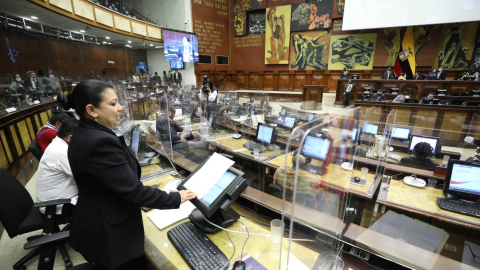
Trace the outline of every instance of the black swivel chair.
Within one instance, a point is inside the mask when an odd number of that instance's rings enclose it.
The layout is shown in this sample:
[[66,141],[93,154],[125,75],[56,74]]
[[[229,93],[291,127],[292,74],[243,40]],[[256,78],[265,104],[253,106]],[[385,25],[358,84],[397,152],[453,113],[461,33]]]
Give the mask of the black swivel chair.
[[[42,235],[34,236],[27,238],[28,242],[24,245],[24,249],[36,248],[19,260],[12,268],[16,270],[22,270],[26,269],[25,263],[40,254],[38,269],[44,270],[53,269],[57,247],[59,248],[65,263],[66,269],[73,266],[65,248],[65,244],[69,237],[68,224],[61,232],[58,226],[69,222],[71,217],[56,218],[56,205],[70,203],[70,199],[62,199],[43,202],[34,204],[30,195],[20,182],[11,174],[7,170],[0,168],[0,223],[2,223],[10,238],[23,234],[43,229]],[[39,207],[46,207],[45,216],[40,212]]]
[[28,149],[34,156],[39,162],[40,160],[43,155],[42,151],[40,147],[37,143],[36,140],[33,140],[29,146]]

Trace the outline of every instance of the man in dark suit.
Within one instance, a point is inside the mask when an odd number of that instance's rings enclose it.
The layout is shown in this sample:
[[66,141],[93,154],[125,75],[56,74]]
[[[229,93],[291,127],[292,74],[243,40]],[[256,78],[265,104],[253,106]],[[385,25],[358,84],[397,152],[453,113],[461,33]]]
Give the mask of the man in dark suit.
[[179,70],[176,70],[174,74],[174,82],[180,87],[182,87],[181,82],[182,84],[182,74],[177,71]]
[[373,95],[372,98],[373,99],[376,101],[381,102],[385,101],[385,97],[384,94],[383,94],[381,89],[378,89],[376,94]]
[[388,80],[389,78],[394,76],[394,72],[391,69],[391,67],[388,67],[387,71],[385,71],[383,76],[382,79],[386,79]]
[[36,99],[40,99],[42,95],[39,93],[36,92],[42,90],[40,84],[40,83],[36,76],[36,73],[32,71],[27,72],[27,78],[24,82],[24,87],[28,89],[28,93],[32,98]]
[[439,69],[437,73],[437,80],[445,80],[447,76],[447,72],[445,70],[444,71],[442,67],[439,67]]
[[413,79],[418,80],[423,80],[423,78],[421,77],[419,72],[416,72],[415,74],[415,78]]
[[153,77],[153,81],[154,83],[158,83],[161,84],[161,79],[159,75],[158,77],[158,72],[153,73],[155,74]]

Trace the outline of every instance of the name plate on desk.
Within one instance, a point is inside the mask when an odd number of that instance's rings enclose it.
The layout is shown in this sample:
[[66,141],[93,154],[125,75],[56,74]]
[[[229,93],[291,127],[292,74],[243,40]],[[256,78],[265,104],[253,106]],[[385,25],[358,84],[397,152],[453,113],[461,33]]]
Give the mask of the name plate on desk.
[[36,104],[40,104],[40,101],[38,100],[36,100],[32,103]]
[[9,113],[16,111],[16,108],[12,108],[14,107],[5,109],[5,111],[7,111]]

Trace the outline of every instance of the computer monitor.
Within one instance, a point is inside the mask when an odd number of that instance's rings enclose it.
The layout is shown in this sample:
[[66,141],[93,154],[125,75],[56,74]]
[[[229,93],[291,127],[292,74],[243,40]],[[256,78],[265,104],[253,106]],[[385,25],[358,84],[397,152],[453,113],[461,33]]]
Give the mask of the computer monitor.
[[286,114],[286,109],[284,108],[282,108],[280,114],[281,116],[285,116]]
[[436,137],[432,137],[417,135],[412,135],[410,139],[409,145],[408,148],[409,151],[413,151],[415,145],[421,142],[425,142],[429,144],[432,148],[433,150],[433,154],[438,153],[441,151],[442,143],[441,139]]
[[351,75],[351,77],[349,78],[354,79],[360,79],[360,75]]
[[480,102],[478,101],[467,101],[466,104],[466,106],[480,106]]
[[443,105],[450,105],[452,102],[452,100],[440,100],[440,102],[439,103]]
[[363,129],[364,133],[370,134],[377,135],[378,131],[378,125],[376,125],[365,123]]
[[450,159],[447,166],[447,170],[445,178],[445,182],[443,192],[456,197],[459,199],[478,199],[480,195],[480,178],[478,177],[480,174],[480,165],[465,161]]
[[432,99],[428,100],[424,100],[424,102],[422,103],[427,104],[434,105],[439,104],[439,99]]
[[320,138],[312,136],[307,136],[305,142],[303,149],[303,154],[308,157],[317,159],[321,160],[325,160],[327,157],[329,151],[330,145],[330,141],[327,139]]
[[272,127],[266,126],[266,125],[262,123],[258,123],[256,136],[256,140],[263,143],[270,144],[274,144],[276,140],[275,139],[275,129]]
[[130,146],[131,150],[135,153],[136,156],[138,156],[138,152],[140,141],[140,133],[138,129],[137,128],[133,128],[131,137],[131,141]]
[[404,140],[408,140],[410,132],[410,129],[406,128],[393,127],[391,137],[392,138]]
[[366,93],[370,93],[372,91],[372,87],[363,87],[363,92]]
[[314,117],[314,114],[310,114],[307,119],[308,122],[312,121]]
[[439,89],[436,91],[436,95],[441,96],[446,96],[447,94],[447,90],[445,89]]
[[480,97],[480,90],[476,89],[470,91],[470,95],[474,97]]
[[404,103],[417,103],[420,101],[417,99],[412,98],[408,99],[404,99]]
[[459,105],[457,106],[463,105],[464,101],[465,100],[452,100],[451,105]]
[[283,127],[285,116],[282,116],[280,115],[275,117],[277,118],[274,120],[274,123],[278,125],[282,125]]
[[294,117],[290,117],[286,116],[284,120],[284,122],[283,126],[289,128],[293,128],[293,127],[295,123],[295,119]]
[[399,94],[399,90],[400,92],[399,88],[391,88],[389,92],[392,94]]
[[226,228],[233,224],[240,216],[230,206],[249,185],[244,178],[244,172],[231,167],[218,179],[209,179],[206,184],[205,179],[194,176],[208,160],[208,159],[202,163],[184,180],[177,187],[178,190],[186,190],[193,186],[204,186],[203,194],[197,193],[197,198],[190,200],[196,207],[189,216],[190,221],[206,233],[214,233],[220,230],[220,229],[208,223],[205,219],[221,227]]

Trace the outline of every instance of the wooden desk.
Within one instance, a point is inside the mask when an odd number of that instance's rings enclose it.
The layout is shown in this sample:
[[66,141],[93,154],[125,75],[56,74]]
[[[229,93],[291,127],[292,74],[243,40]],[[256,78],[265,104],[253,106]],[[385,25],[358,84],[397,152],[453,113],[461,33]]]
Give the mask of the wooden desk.
[[[387,189],[380,188],[377,203],[381,205],[418,214],[450,223],[469,228],[480,230],[480,218],[473,217],[452,212],[440,209],[437,203],[437,197],[445,198],[441,189],[417,188],[401,183],[399,183],[391,186]],[[390,185],[399,181],[391,180]]]
[[[375,178],[375,173],[369,173],[364,186],[357,185],[350,182],[351,176],[355,177],[356,176],[360,177],[361,173],[359,170],[353,169],[353,176],[351,171],[347,171],[341,168],[341,166],[332,163],[327,166],[327,170],[325,174],[319,175],[300,169],[303,172],[321,180],[345,190],[347,192],[360,197],[371,200],[381,181],[380,180],[380,175],[376,181]],[[275,170],[281,167],[285,166],[285,154],[278,157],[267,161],[261,162],[266,166]],[[292,160],[292,155],[288,153],[287,159],[287,163],[290,168],[294,168]]]
[[208,140],[222,150],[227,152],[244,158],[249,160],[254,161],[260,162],[274,157],[283,154],[285,150],[284,149],[280,149],[273,151],[266,149],[264,153],[260,153],[258,158],[254,158],[252,153],[246,148],[242,145],[249,141],[249,140],[243,138],[235,139],[231,137],[223,138]]
[[[161,230],[158,229],[152,221],[148,217],[146,212],[142,212],[145,234],[145,249],[147,257],[153,265],[162,270],[171,269],[189,269],[187,264],[175,248],[168,238],[167,233],[169,230],[181,223],[188,221],[188,218],[184,219]],[[244,252],[251,254],[258,261],[268,269],[278,269],[280,264],[279,257],[279,250],[275,250],[276,245],[271,245],[271,241],[268,237],[251,235],[246,244]],[[297,243],[293,242],[291,253],[307,266],[311,270],[315,262],[320,254]],[[232,256],[233,248],[230,244],[230,241],[225,232],[222,231],[212,235],[207,234],[207,237],[218,246],[221,251],[228,257]],[[250,233],[265,235],[270,234],[270,229],[243,217],[239,218],[247,227]],[[242,247],[246,238],[245,234],[230,233],[230,236],[236,248],[232,258],[231,262],[235,261],[241,255]],[[173,176],[167,176],[145,183],[145,185],[151,185],[158,184],[160,189],[175,177]],[[227,229],[238,231],[244,231],[242,224],[237,221]],[[258,216],[250,212],[245,212],[241,214],[257,220]],[[284,239],[283,248],[285,253],[288,246],[288,240]],[[233,206],[235,210],[241,212],[241,207]],[[286,232],[283,237],[289,237]]]
[[302,100],[305,101],[312,101],[316,103],[322,103],[323,99],[323,93],[325,86],[326,85],[303,85],[302,90]]

